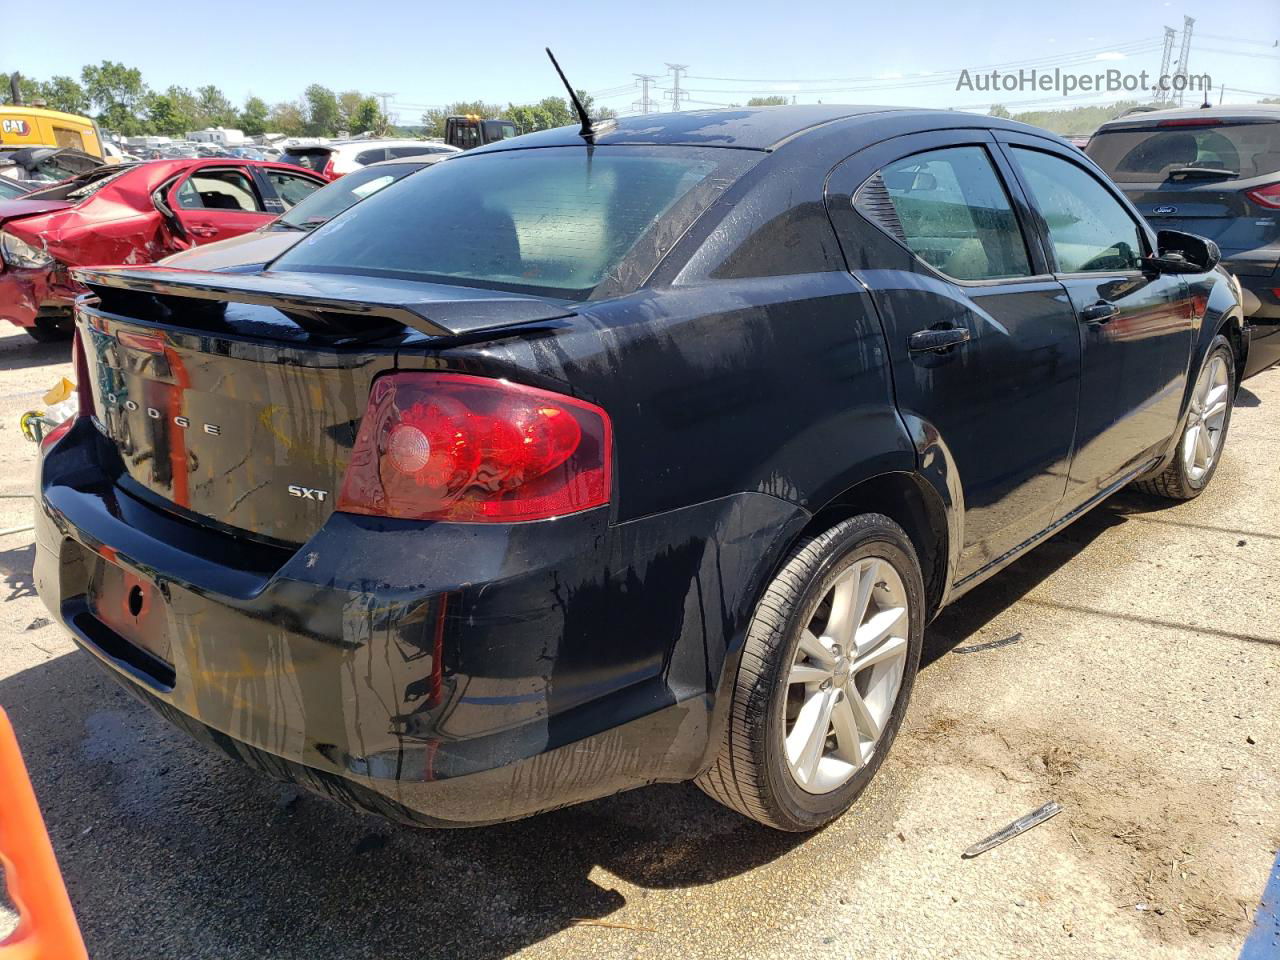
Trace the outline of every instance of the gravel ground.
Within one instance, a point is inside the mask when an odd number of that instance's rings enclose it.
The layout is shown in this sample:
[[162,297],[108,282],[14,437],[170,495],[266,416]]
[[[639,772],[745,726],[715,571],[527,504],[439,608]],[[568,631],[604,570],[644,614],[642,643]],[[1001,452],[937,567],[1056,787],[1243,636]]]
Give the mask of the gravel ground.
[[[194,745],[132,700],[50,623],[31,586],[31,537],[20,533],[0,539],[0,699],[18,733],[93,958],[425,958],[846,957],[1233,958],[1239,950],[1280,840],[1280,622],[1280,498],[1275,496],[1280,369],[1247,383],[1215,484],[1197,502],[1174,506],[1128,494],[1118,496],[946,611],[927,633],[926,658],[906,727],[880,776],[853,813],[814,837],[781,836],[745,822],[686,785],[649,788],[510,825],[468,831],[421,832],[389,825],[266,780]],[[19,437],[16,420],[68,366],[65,347],[35,345],[20,333],[0,335],[0,494],[29,492],[35,451]],[[1066,808],[1058,818],[975,860],[960,860],[963,848],[1051,798]],[[0,498],[0,529],[26,522],[29,502]],[[964,655],[954,651],[1016,633],[1019,643]]]

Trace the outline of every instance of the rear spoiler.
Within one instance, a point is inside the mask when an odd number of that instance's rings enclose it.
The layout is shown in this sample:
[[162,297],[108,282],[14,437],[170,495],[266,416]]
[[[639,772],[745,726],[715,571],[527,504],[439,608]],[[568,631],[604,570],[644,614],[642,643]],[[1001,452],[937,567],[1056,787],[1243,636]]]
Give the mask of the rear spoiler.
[[112,290],[155,297],[258,305],[275,308],[313,332],[356,333],[392,322],[434,336],[456,336],[518,324],[556,320],[574,315],[564,303],[516,294],[451,285],[362,276],[314,273],[268,272],[248,274],[190,271],[171,266],[75,268],[71,271],[76,280],[108,299]]

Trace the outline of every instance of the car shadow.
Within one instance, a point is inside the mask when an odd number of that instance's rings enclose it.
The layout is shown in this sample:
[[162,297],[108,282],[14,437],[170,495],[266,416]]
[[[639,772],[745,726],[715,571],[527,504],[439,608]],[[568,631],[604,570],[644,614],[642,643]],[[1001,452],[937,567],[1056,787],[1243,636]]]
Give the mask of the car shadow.
[[[718,805],[690,784],[661,784],[520,821],[477,829],[426,831],[393,825],[265,777],[198,746],[126,694],[87,654],[60,655],[0,681],[0,701],[14,722],[89,949],[95,957],[134,956],[142,943],[166,956],[312,958],[376,956],[384,960],[430,957],[500,958],[584,921],[602,920],[649,891],[695,887],[731,879],[783,857],[800,844],[825,840],[767,830]],[[944,611],[926,633],[924,665],[934,663],[1135,510],[1146,510],[1145,500],[1124,493],[1098,508]],[[0,555],[11,591],[28,589],[30,557]]]
[[25,335],[18,337],[0,337],[0,370],[11,371],[67,363],[71,360],[71,340],[38,343]]
[[33,576],[33,567],[35,552],[34,544],[28,544],[23,546],[0,551],[0,575],[8,592],[0,600],[6,602],[24,597],[32,597],[36,595]]
[[269,779],[196,745],[125,693],[83,652],[60,655],[0,682],[0,701],[13,721],[90,953],[98,957],[155,956],[309,958],[498,958],[581,922],[605,918],[628,902],[615,877],[646,890],[700,886],[736,876],[781,857],[807,838],[762,828],[715,803],[690,784],[658,785],[508,824],[475,829],[428,831],[394,825]]
[[1241,385],[1238,389],[1234,403],[1235,407],[1254,408],[1261,406],[1261,399],[1254,393],[1245,386]]
[[1050,576],[1072,561],[1085,549],[1109,530],[1125,523],[1127,515],[1161,510],[1177,503],[1126,490],[1113,496],[945,608],[927,629],[922,654],[921,669],[932,664],[980,631],[999,614],[1017,602]]

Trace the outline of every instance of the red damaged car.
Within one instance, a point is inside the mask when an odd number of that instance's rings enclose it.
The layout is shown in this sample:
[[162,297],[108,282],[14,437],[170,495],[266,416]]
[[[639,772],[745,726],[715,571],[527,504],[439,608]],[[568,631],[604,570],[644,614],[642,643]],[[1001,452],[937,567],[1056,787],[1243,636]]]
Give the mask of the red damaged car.
[[291,165],[226,158],[180,158],[123,166],[107,166],[16,199],[0,202],[0,317],[23,328],[39,342],[70,336],[72,300],[82,290],[68,274],[71,267],[149,263],[186,248],[247,233],[270,221],[327,181],[315,173]]

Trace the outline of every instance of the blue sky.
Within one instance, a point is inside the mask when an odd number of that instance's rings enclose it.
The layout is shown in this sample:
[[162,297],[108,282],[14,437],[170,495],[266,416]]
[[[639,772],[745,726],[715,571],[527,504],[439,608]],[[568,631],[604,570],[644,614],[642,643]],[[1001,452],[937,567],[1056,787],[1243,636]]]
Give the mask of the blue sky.
[[[0,42],[0,68],[43,78],[60,73],[77,75],[82,64],[111,58],[140,68],[149,86],[218,84],[237,104],[250,92],[272,101],[297,98],[308,83],[319,82],[336,90],[391,91],[400,122],[413,122],[423,108],[463,99],[528,102],[560,90],[541,47],[552,46],[575,85],[601,94],[600,101],[626,113],[637,96],[632,73],[660,74],[655,95],[668,110],[666,63],[688,64],[694,106],[746,101],[749,96],[772,92],[795,95],[800,102],[879,103],[947,107],[1006,101],[1015,111],[1120,99],[1120,95],[1084,95],[1067,100],[1037,92],[992,94],[956,90],[952,70],[1035,59],[1080,74],[1108,68],[1158,71],[1163,25],[1180,28],[1184,14],[1196,17],[1190,71],[1211,73],[1216,86],[1280,95],[1280,4],[1275,0],[1219,0],[1209,3],[1174,0],[1090,0],[1031,8],[1011,0],[983,5],[941,2],[867,4],[743,1],[733,4],[633,0],[627,4],[560,0],[553,2],[426,3],[390,0],[369,4],[315,0],[295,4],[218,0],[194,10],[149,0],[103,6],[102,0],[44,0],[38,22],[77,25],[68,29],[6,30]],[[1256,100],[1254,93],[1236,93],[1228,100]]]

